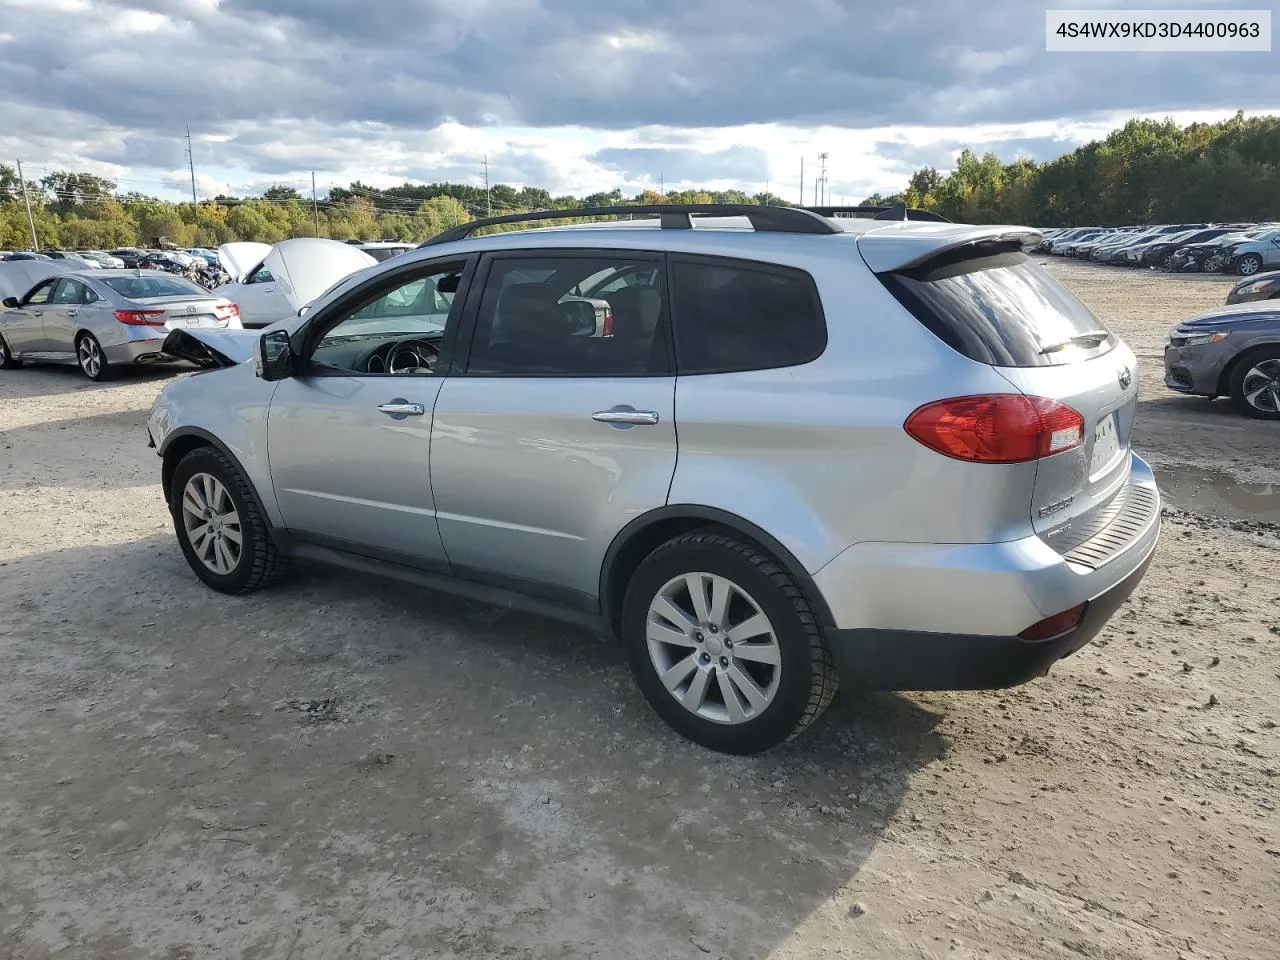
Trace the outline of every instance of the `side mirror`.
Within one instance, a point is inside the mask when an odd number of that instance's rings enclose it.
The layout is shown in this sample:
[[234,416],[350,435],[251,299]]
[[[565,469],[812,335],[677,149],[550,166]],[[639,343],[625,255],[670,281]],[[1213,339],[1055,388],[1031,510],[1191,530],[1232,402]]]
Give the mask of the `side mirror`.
[[16,308],[20,306],[20,304],[17,298],[12,296],[4,298],[2,302],[5,308]]
[[265,332],[260,338],[253,359],[255,370],[258,376],[266,381],[277,381],[291,377],[294,372],[294,356],[288,332],[283,330]]

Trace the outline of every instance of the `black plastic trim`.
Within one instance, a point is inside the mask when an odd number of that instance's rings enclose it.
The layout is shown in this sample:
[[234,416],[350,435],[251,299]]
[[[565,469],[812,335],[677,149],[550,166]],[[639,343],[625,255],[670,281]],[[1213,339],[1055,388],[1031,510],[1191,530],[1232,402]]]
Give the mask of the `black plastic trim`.
[[843,686],[864,689],[910,691],[999,689],[1019,685],[1043,675],[1056,663],[1091,642],[1138,585],[1154,555],[1154,548],[1141,565],[1119,583],[1088,603],[1080,624],[1070,632],[1044,641],[1030,642],[1014,636],[975,635],[876,629],[828,630],[828,639]]
[[598,615],[568,604],[536,597],[516,591],[488,584],[482,584],[451,574],[443,574],[417,566],[372,558],[295,537],[287,550],[291,557],[323,563],[371,575],[389,577],[489,605],[551,618],[599,632],[607,628]]
[[609,587],[614,565],[629,543],[651,526],[673,520],[695,520],[720,527],[752,541],[771,554],[799,584],[819,621],[825,627],[834,627],[835,622],[830,609],[812,577],[794,555],[781,542],[753,523],[733,513],[712,507],[688,504],[669,504],[650,511],[632,520],[616,535],[606,552],[601,568],[599,595],[600,608],[605,619],[610,620],[615,607],[620,610],[623,597],[613,596]]
[[830,235],[844,232],[825,218],[803,208],[741,204],[647,204],[532,211],[480,219],[456,226],[425,241],[420,247],[433,246],[467,238],[475,231],[489,226],[554,219],[571,219],[608,216],[631,217],[638,215],[659,216],[662,229],[690,229],[693,217],[746,217],[756,231]]

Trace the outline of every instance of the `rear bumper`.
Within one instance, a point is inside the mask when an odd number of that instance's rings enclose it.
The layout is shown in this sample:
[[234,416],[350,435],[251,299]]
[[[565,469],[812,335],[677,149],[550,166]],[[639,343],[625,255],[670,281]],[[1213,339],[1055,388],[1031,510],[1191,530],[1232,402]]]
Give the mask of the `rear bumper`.
[[[1037,536],[993,544],[932,544],[862,543],[850,548],[814,574],[814,583],[831,610],[835,628],[827,630],[843,682],[851,686],[885,689],[961,689],[996,688],[1020,683],[1044,673],[1051,664],[1090,641],[1141,580],[1158,543],[1161,505],[1149,465],[1134,455],[1128,483],[1143,488],[1144,515],[1140,524],[1127,524],[1122,545],[1089,567],[1077,549],[1060,553]],[[1037,642],[1022,641],[1018,635],[1032,625],[1081,604],[1087,604],[1081,623],[1068,634]],[[1099,542],[1116,539],[1103,529]]]
[[147,358],[161,355],[161,346],[163,342],[163,328],[156,328],[161,330],[161,336],[125,340],[114,344],[103,344],[102,349],[107,362],[114,365],[147,362]]
[[1088,603],[1082,621],[1073,631],[1044,641],[1028,642],[1016,636],[1002,636],[865,629],[834,631],[829,635],[833,654],[843,685],[856,688],[886,690],[962,690],[999,689],[1019,685],[1046,674],[1055,663],[1079,650],[1095,637],[1139,584],[1154,554],[1154,550],[1125,579]]

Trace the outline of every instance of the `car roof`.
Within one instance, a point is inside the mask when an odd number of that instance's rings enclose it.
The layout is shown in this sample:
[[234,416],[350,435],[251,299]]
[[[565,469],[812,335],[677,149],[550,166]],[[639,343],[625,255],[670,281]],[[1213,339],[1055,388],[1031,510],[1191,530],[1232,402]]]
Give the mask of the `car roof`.
[[1028,244],[1040,238],[1033,228],[1009,225],[976,225],[914,220],[880,220],[850,217],[827,218],[841,231],[833,234],[807,234],[753,229],[743,216],[699,218],[692,229],[663,229],[659,219],[647,219],[539,227],[477,236],[426,246],[402,257],[409,259],[435,259],[444,255],[492,251],[594,247],[694,253],[752,259],[764,258],[802,266],[806,258],[829,255],[848,257],[847,243],[855,242],[867,264],[876,272],[904,268],[945,250],[980,240],[1017,240]]

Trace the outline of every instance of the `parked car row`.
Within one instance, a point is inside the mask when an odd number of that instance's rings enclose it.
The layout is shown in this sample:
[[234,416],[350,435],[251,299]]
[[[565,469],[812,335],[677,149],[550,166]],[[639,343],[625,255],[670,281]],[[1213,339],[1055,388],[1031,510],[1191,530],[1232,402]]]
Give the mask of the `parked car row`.
[[1225,272],[1253,278],[1268,268],[1280,268],[1280,223],[1195,223],[1150,226],[1082,227],[1045,230],[1039,252],[1119,266],[1157,268],[1173,272]]

